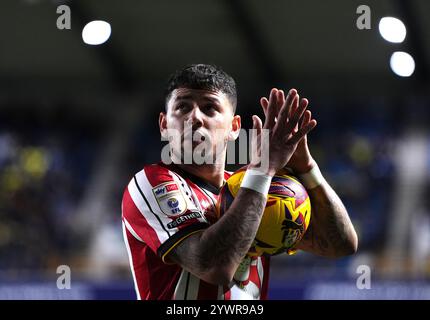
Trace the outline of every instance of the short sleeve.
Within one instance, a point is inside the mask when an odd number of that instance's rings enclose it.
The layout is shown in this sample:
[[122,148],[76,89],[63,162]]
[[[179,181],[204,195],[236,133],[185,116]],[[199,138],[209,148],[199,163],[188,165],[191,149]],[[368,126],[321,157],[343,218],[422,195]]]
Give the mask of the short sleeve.
[[124,192],[122,203],[122,218],[127,229],[137,240],[144,242],[164,261],[168,253],[177,245],[187,237],[210,226],[199,205],[194,199],[192,190],[179,175],[159,165],[150,165],[145,167],[132,178]]

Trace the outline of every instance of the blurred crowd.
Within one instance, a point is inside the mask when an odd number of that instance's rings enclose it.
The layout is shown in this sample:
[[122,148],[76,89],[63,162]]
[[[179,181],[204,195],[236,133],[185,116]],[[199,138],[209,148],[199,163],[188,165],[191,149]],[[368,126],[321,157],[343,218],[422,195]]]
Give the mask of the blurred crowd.
[[94,157],[97,152],[98,145],[96,137],[89,131],[76,124],[71,128],[61,119],[54,118],[46,123],[45,115],[27,114],[25,107],[20,116],[8,110],[2,114],[0,126],[0,277],[17,278],[24,276],[37,277],[38,273],[42,274],[47,270],[55,270],[59,264],[70,264],[87,245],[88,236],[79,232],[75,226],[75,213],[91,175]]

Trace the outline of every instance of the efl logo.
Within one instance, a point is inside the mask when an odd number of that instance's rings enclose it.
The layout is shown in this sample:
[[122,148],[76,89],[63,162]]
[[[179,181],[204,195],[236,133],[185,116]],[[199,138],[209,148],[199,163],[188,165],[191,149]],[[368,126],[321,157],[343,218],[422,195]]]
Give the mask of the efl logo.
[[168,199],[167,203],[170,208],[172,213],[177,213],[181,211],[181,208],[179,208],[180,205],[178,200],[176,198],[172,197],[173,198]]

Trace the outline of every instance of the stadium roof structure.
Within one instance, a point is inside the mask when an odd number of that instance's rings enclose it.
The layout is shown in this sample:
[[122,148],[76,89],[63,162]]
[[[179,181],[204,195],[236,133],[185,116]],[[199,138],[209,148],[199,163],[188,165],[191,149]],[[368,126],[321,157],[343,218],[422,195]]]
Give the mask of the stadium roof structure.
[[[273,86],[304,88],[307,92],[339,95],[358,94],[396,95],[410,89],[424,88],[429,83],[430,47],[430,23],[426,16],[430,11],[430,2],[425,0],[390,0],[372,1],[367,4],[371,10],[371,30],[359,30],[356,25],[359,1],[295,1],[222,0],[140,1],[136,0],[118,1],[77,0],[69,1],[29,0],[3,0],[0,5],[0,31],[2,42],[0,53],[0,80],[3,92],[21,94],[29,91],[65,93],[112,88],[127,92],[138,90],[154,92],[161,89],[168,75],[174,70],[190,63],[207,62],[219,65],[235,77],[243,94],[252,92],[257,88]],[[384,16],[394,16],[403,19],[408,31],[405,42],[400,44],[387,43],[378,33],[378,20]],[[81,33],[84,25],[93,20],[103,20],[112,24],[111,38],[99,47],[83,44]],[[389,60],[393,51],[407,51],[413,55],[417,66],[415,75],[407,80],[395,76],[390,69]],[[71,30],[58,30],[56,7],[61,4],[70,5],[72,19]]]

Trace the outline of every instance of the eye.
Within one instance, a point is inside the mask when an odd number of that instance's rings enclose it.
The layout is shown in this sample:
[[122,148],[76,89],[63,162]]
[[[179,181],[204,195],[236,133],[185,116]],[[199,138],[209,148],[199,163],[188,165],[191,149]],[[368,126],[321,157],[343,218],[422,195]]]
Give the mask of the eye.
[[212,104],[208,104],[203,107],[204,112],[209,114],[212,113],[216,112],[218,110],[216,106]]
[[186,104],[183,103],[179,104],[175,107],[176,110],[181,111],[182,111],[182,112],[187,110],[190,107]]

